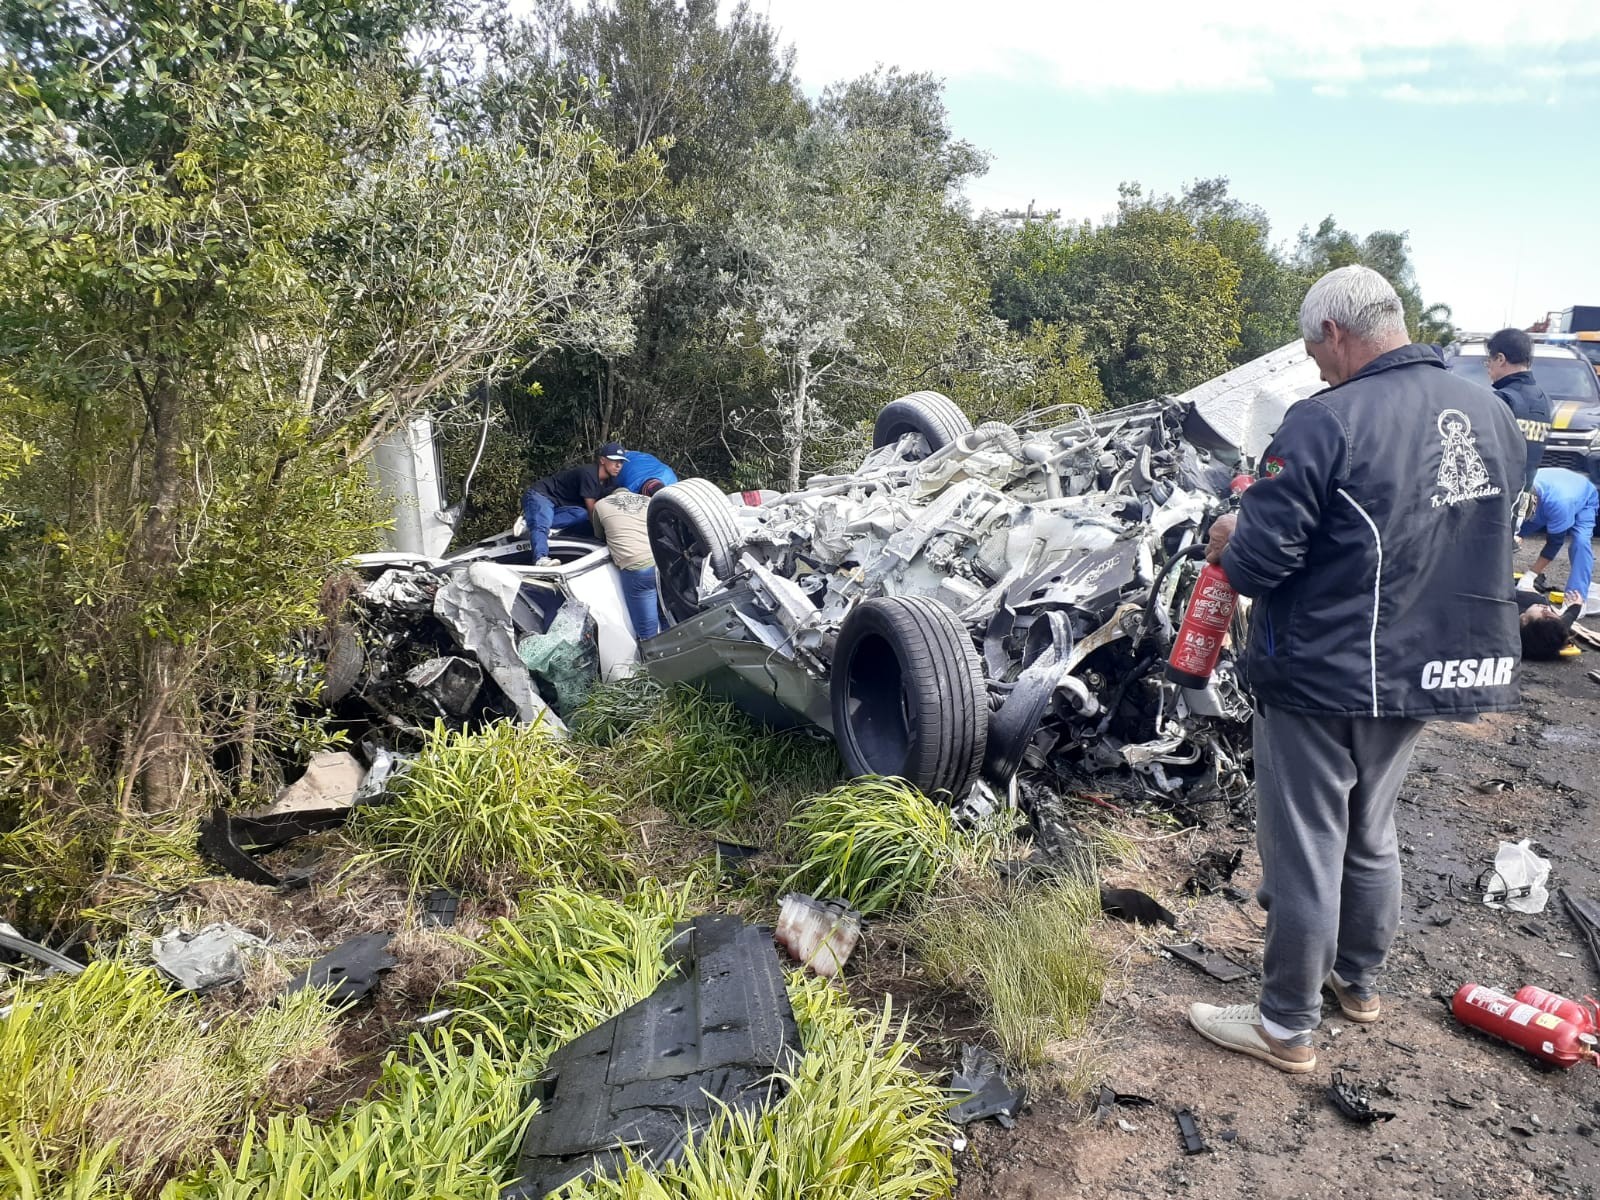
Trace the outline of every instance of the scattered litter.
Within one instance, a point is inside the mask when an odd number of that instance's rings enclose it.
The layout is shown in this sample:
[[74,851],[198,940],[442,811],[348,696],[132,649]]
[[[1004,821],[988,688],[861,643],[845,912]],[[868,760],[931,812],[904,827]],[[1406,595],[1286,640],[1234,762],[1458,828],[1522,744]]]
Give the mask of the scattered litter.
[[1231,882],[1243,859],[1243,849],[1236,849],[1231,855],[1216,849],[1209,849],[1193,863],[1194,873],[1183,885],[1183,893],[1191,895],[1212,895],[1223,891]]
[[778,942],[793,959],[825,979],[837,976],[855,949],[861,934],[861,915],[840,899],[820,900],[806,894],[790,893],[782,897],[775,935]]
[[1518,924],[1517,929],[1531,937],[1542,940],[1546,938],[1547,932],[1543,926],[1536,922],[1530,921]]
[[1220,982],[1227,983],[1248,977],[1252,973],[1250,969],[1215,951],[1211,950],[1199,941],[1177,944],[1161,944],[1161,949],[1203,971]]
[[1496,794],[1515,790],[1515,784],[1511,780],[1499,778],[1491,778],[1476,783],[1472,786],[1479,792],[1486,794]]
[[950,1146],[953,1153],[960,1153],[966,1150],[968,1144],[968,1140],[964,1135],[958,1134],[951,1138]]
[[452,1007],[431,1012],[415,1019],[415,1023],[419,1026],[428,1027],[438,1024],[448,1019],[456,1013]]
[[325,751],[314,754],[301,778],[281,789],[267,815],[307,811],[325,811],[350,807],[365,778],[366,770],[350,753],[342,751]]
[[1600,635],[1580,624],[1574,623],[1571,627],[1570,631],[1573,637],[1591,647],[1600,650]]
[[397,960],[386,951],[394,935],[386,932],[374,932],[350,938],[319,959],[285,985],[284,994],[292,994],[308,987],[332,987],[328,1002],[338,1005],[345,1005],[364,998],[377,984],[379,975],[397,965]]
[[42,944],[21,936],[15,928],[0,920],[0,948],[31,958],[45,965],[48,972],[56,971],[71,975],[81,974],[85,968],[64,955]]
[[1600,684],[1600,670],[1592,670],[1586,673],[1592,682]]
[[1155,1106],[1152,1099],[1137,1094],[1117,1092],[1108,1085],[1101,1084],[1098,1092],[1096,1112],[1097,1123],[1104,1125],[1112,1117],[1115,1107],[1128,1107],[1141,1108]]
[[373,803],[382,798],[387,792],[392,781],[402,776],[415,760],[415,755],[394,753],[390,749],[365,745],[371,764],[361,785],[354,797],[354,804]]
[[1491,908],[1506,907],[1525,914],[1535,914],[1544,910],[1549,894],[1545,885],[1550,872],[1550,862],[1532,851],[1530,838],[1517,843],[1500,842],[1494,865],[1479,876],[1478,887],[1483,893],[1483,902]]
[[1191,1109],[1185,1107],[1175,1111],[1174,1115],[1179,1129],[1184,1154],[1191,1156],[1210,1152],[1210,1148],[1201,1135],[1197,1120]]
[[1326,1095],[1340,1113],[1355,1123],[1368,1124],[1395,1119],[1397,1113],[1372,1107],[1369,1092],[1357,1082],[1345,1080],[1341,1071],[1335,1071],[1332,1075],[1330,1084],[1326,1091]]
[[1389,1045],[1397,1049],[1410,1056],[1415,1057],[1417,1054],[1416,1048],[1397,1041],[1393,1039],[1385,1038],[1384,1041]]
[[514,1182],[501,1193],[504,1198],[535,1200],[579,1176],[612,1174],[634,1161],[656,1169],[675,1158],[684,1146],[717,1112],[754,1113],[781,1099],[787,1088],[782,1073],[798,1061],[801,1048],[779,961],[767,931],[730,916],[699,916],[682,926],[667,953],[674,970],[649,997],[555,1051],[533,1089],[538,1105],[522,1140]]
[[1444,1099],[1446,1104],[1454,1108],[1462,1110],[1471,1110],[1475,1108],[1475,1105],[1450,1093],[1446,1093]]
[[161,973],[185,991],[201,992],[243,979],[245,970],[244,951],[256,949],[266,945],[261,939],[231,924],[210,924],[193,933],[173,929],[153,940],[152,957],[154,964]]
[[1017,1116],[1026,1102],[1026,1088],[1011,1086],[997,1057],[983,1047],[965,1043],[962,1048],[961,1069],[951,1078],[950,1095],[962,1098],[947,1112],[948,1120],[961,1125],[993,1116],[1004,1129],[1013,1128]]
[[459,895],[446,888],[436,888],[424,897],[421,918],[421,923],[424,928],[447,928],[455,925],[460,899]]
[[1140,1127],[1138,1125],[1121,1118],[1117,1120],[1117,1127],[1127,1133],[1133,1133],[1138,1131]]
[[1100,894],[1101,909],[1104,913],[1122,920],[1154,925],[1160,922],[1176,930],[1177,924],[1175,915],[1145,892],[1129,888],[1102,888]]
[[1569,888],[1563,887],[1558,893],[1569,915],[1587,942],[1593,956],[1596,971],[1600,973],[1600,905]]
[[1226,1143],[1235,1143],[1239,1135],[1236,1129],[1228,1129],[1223,1131],[1218,1135],[1220,1140]]

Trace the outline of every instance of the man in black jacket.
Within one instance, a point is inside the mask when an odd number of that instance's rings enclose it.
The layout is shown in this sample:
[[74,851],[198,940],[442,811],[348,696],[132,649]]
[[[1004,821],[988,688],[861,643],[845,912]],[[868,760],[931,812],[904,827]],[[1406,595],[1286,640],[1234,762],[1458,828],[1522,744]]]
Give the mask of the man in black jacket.
[[1408,343],[1399,297],[1378,273],[1356,265],[1329,272],[1311,287],[1300,309],[1301,333],[1329,388],[1291,407],[1263,457],[1257,481],[1241,498],[1239,515],[1216,520],[1207,555],[1254,604],[1245,667],[1257,704],[1254,732],[1262,884],[1258,896],[1268,915],[1259,1005],[1192,1005],[1189,1022],[1211,1041],[1298,1074],[1316,1068],[1312,1036],[1322,1017],[1321,987],[1329,985],[1346,1019],[1367,1023],[1380,1015],[1375,979],[1397,930],[1400,901],[1400,866],[1393,818],[1395,801],[1424,721],[1512,708],[1518,700],[1518,612],[1511,583],[1512,508],[1523,478],[1524,440],[1509,410],[1486,389],[1450,375],[1430,349]]
[[1506,328],[1495,333],[1486,343],[1487,371],[1495,392],[1507,403],[1526,441],[1526,464],[1522,490],[1532,490],[1542,458],[1552,419],[1552,409],[1549,399],[1534,379],[1531,370],[1533,343],[1528,334],[1516,328]]

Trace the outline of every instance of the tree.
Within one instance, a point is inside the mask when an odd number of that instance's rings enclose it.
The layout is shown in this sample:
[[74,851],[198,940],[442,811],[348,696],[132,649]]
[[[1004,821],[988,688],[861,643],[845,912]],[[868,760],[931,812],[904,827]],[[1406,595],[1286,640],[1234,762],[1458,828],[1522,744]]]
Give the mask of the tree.
[[22,523],[8,542],[0,625],[11,704],[3,728],[9,742],[35,747],[40,804],[70,772],[78,799],[110,793],[119,814],[179,812],[207,794],[219,746],[245,742],[293,701],[284,651],[292,631],[319,621],[316,593],[331,567],[374,535],[360,454],[389,427],[511,356],[576,345],[616,352],[627,344],[633,277],[615,242],[658,169],[648,154],[623,160],[571,112],[553,114],[525,143],[494,137],[449,145],[423,101],[405,42],[425,13],[409,0],[353,6],[340,0],[237,0],[225,6],[138,0],[111,9],[90,0],[6,0],[0,7],[4,89],[13,99],[0,125],[0,404],[15,436],[41,451],[0,484]]
[[1360,264],[1375,270],[1391,283],[1401,300],[1408,330],[1413,339],[1421,341],[1448,341],[1455,335],[1448,305],[1425,305],[1409,255],[1408,234],[1404,232],[1376,231],[1362,238],[1338,226],[1330,215],[1322,221],[1314,233],[1301,229],[1295,263],[1303,274],[1307,286],[1329,270],[1348,265]]

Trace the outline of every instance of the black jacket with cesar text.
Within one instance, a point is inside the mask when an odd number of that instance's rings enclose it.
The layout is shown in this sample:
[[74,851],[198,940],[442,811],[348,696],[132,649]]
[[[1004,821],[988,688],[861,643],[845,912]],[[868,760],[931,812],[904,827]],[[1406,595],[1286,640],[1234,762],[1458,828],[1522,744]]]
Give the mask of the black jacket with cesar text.
[[1244,668],[1259,702],[1311,715],[1427,718],[1506,710],[1517,703],[1520,645],[1511,571],[1513,502],[1522,484],[1526,445],[1510,411],[1490,390],[1450,375],[1432,352],[1414,344],[1381,355],[1352,378],[1292,406],[1264,455],[1260,477],[1241,497],[1239,520],[1221,563],[1235,589],[1256,599]]
[[1531,489],[1542,459],[1552,419],[1552,406],[1547,396],[1534,379],[1530,371],[1521,371],[1503,377],[1494,384],[1494,390],[1509,407],[1526,441],[1526,463],[1522,488]]

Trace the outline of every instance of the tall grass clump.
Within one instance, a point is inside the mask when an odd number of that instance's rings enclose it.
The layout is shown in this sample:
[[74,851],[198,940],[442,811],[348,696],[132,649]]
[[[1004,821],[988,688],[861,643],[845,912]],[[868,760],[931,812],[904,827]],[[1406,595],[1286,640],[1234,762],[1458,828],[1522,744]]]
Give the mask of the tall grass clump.
[[676,1161],[652,1171],[635,1162],[618,1178],[576,1182],[560,1193],[567,1200],[734,1200],[806,1197],[815,1200],[912,1200],[948,1196],[955,1183],[948,1150],[949,1127],[943,1117],[947,1102],[943,1092],[909,1066],[916,1049],[887,1006],[879,1019],[867,1020],[827,981],[798,975],[791,977],[790,992],[806,1053],[788,1079],[789,1093],[776,1104],[757,1112],[720,1111],[700,1138],[685,1148]]
[[799,864],[787,884],[824,897],[840,897],[867,915],[898,909],[931,892],[953,869],[978,865],[993,854],[999,843],[992,833],[967,833],[956,827],[947,808],[928,798],[902,779],[865,778],[852,781],[799,805],[787,828],[797,839]]
[[195,1165],[221,1141],[237,1133],[256,1096],[271,1090],[271,1078],[303,1059],[319,1060],[333,1039],[335,1018],[319,991],[300,993],[248,1019],[235,1017],[205,1025],[193,996],[172,992],[153,970],[101,961],[75,977],[25,985],[14,994],[10,1011],[0,1022],[0,1196],[151,1196],[168,1175]]
[[542,1056],[650,994],[667,974],[664,952],[675,922],[684,918],[688,888],[669,891],[651,883],[622,900],[558,888],[526,896],[517,917],[496,919],[483,941],[471,947],[480,958],[457,987],[453,1000],[461,1028],[493,1030],[512,1047],[531,1049]]
[[664,952],[688,893],[649,885],[622,901],[558,887],[529,895],[517,917],[496,921],[478,951],[481,956],[453,997],[459,1015],[437,1046],[416,1034],[407,1054],[391,1054],[370,1094],[324,1122],[280,1115],[253,1126],[233,1163],[218,1154],[208,1168],[194,1172],[166,1200],[493,1200],[510,1175],[517,1142],[531,1113],[530,1085],[552,1051],[652,992],[667,973]]
[[929,906],[911,922],[911,940],[933,976],[976,999],[1008,1062],[1028,1069],[1044,1065],[1050,1044],[1077,1035],[1100,1000],[1107,966],[1089,933],[1100,913],[1098,888],[1090,876],[1063,876],[1034,887],[965,896]]
[[425,748],[399,782],[392,803],[359,807],[349,827],[356,838],[374,848],[359,861],[376,861],[402,874],[416,891],[441,885],[491,893],[506,891],[517,882],[533,884],[587,882],[613,885],[623,878],[624,835],[609,799],[584,781],[577,756],[543,729],[501,721],[474,732],[451,732],[437,724]]
[[641,675],[596,688],[574,721],[576,734],[593,746],[609,751],[623,785],[689,822],[703,826],[724,826],[755,815],[760,800],[770,792],[809,792],[837,778],[840,766],[833,744],[800,731],[776,732],[766,730],[731,704],[686,687],[668,687]]
[[518,1140],[533,1108],[527,1094],[536,1069],[529,1056],[510,1054],[490,1037],[446,1034],[436,1046],[415,1034],[407,1054],[391,1053],[370,1096],[321,1123],[305,1115],[277,1115],[245,1132],[233,1162],[217,1152],[209,1164],[169,1187],[162,1200],[493,1200],[498,1196]]

